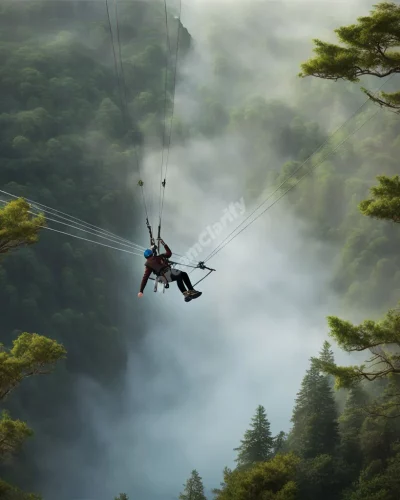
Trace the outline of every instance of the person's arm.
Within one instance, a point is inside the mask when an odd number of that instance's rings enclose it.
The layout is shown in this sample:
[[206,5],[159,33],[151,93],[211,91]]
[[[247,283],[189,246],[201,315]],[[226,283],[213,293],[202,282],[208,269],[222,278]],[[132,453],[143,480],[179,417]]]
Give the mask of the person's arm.
[[146,267],[142,280],[139,293],[142,294],[145,288],[152,271],[150,268]]
[[172,256],[172,252],[167,244],[162,240],[159,241],[163,244],[163,245],[166,251],[165,253],[160,256],[164,257],[168,259]]

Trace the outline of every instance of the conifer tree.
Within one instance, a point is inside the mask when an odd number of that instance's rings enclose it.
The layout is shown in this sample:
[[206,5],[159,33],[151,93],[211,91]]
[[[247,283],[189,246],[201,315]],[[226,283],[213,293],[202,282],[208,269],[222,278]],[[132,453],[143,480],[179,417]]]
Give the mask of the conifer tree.
[[285,448],[287,437],[286,433],[282,431],[279,434],[273,438],[273,454],[274,456],[279,453],[283,452]]
[[[331,348],[331,344],[327,341],[324,341],[323,346],[320,352],[319,353],[319,358],[318,356],[319,361],[325,364],[332,365],[335,363],[334,356],[333,352]],[[335,384],[335,380],[334,376],[329,374],[327,376],[331,387],[333,388]]]
[[[384,1],[374,6],[369,16],[363,16],[358,18],[356,23],[348,26],[343,26],[335,30],[341,45],[323,41],[318,39],[314,39],[314,48],[315,56],[301,65],[302,71],[299,76],[303,77],[312,76],[329,80],[344,80],[357,83],[363,76],[373,76],[381,78],[400,73],[398,50],[399,40],[400,6],[394,2],[388,2]],[[367,89],[361,88],[371,100],[385,107],[400,111],[400,92],[396,91],[391,93],[381,92],[377,96]]]
[[339,419],[339,424],[342,455],[345,461],[358,473],[362,464],[362,453],[360,441],[360,433],[365,417],[364,409],[368,402],[368,396],[361,386],[358,385],[349,391],[346,401],[345,407],[343,412]]
[[273,456],[274,446],[274,440],[271,434],[270,427],[270,423],[267,418],[266,412],[264,407],[259,405],[253,418],[252,419],[251,429],[246,431],[240,446],[234,450],[239,452],[236,460],[239,468],[251,466],[252,464],[265,461],[269,459]]
[[361,202],[359,206],[360,211],[365,215],[376,219],[387,220],[397,223],[400,223],[400,177],[397,175],[391,178],[383,175],[377,177],[379,184],[378,186],[371,187],[370,190],[372,197]]
[[184,492],[179,495],[179,500],[207,500],[204,494],[204,488],[202,480],[197,470],[193,470],[190,477],[184,486]]
[[295,451],[305,458],[313,458],[322,454],[331,454],[334,450],[338,442],[338,431],[337,412],[332,388],[326,376],[321,374],[317,364],[312,361],[310,368],[303,379],[300,390],[297,396],[293,413],[292,420],[293,426],[290,437],[290,442]]

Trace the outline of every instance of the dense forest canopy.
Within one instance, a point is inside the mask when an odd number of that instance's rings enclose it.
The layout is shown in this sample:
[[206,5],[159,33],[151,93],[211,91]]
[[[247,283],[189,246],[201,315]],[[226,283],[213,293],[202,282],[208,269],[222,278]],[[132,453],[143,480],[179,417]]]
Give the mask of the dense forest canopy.
[[[363,104],[356,86],[303,78],[289,88],[293,99],[265,91],[262,86],[274,57],[295,76],[302,44],[272,28],[265,30],[263,6],[233,7],[232,18],[205,26],[208,51],[206,57],[179,18],[179,7],[156,2],[117,2],[98,2],[30,0],[22,3],[6,1],[0,5],[0,188],[4,194],[0,211],[0,396],[3,413],[0,423],[1,497],[8,500],[45,500],[58,494],[60,500],[82,497],[82,492],[99,492],[110,491],[110,484],[98,470],[114,470],[123,453],[107,454],[116,433],[114,420],[101,436],[83,408],[81,388],[84,383],[100,389],[110,407],[92,410],[117,415],[137,409],[126,404],[130,359],[150,330],[154,315],[134,301],[140,276],[131,274],[131,256],[47,230],[56,227],[50,216],[33,211],[32,199],[131,240],[147,242],[137,166],[145,164],[149,152],[160,155],[164,138],[165,112],[170,117],[173,146],[184,152],[186,170],[196,165],[199,187],[209,186],[210,168],[216,185],[222,184],[217,175],[227,169],[243,183],[242,190],[254,205],[269,187],[281,194],[291,185],[282,202],[301,227],[302,237],[312,244],[321,241],[335,249],[330,286],[339,299],[340,316],[329,315],[326,331],[339,349],[364,355],[346,367],[336,361],[330,343],[321,341],[321,352],[313,355],[295,398],[290,426],[272,432],[268,414],[277,401],[265,401],[257,407],[249,430],[231,439],[236,458],[234,469],[224,468],[222,484],[212,492],[218,500],[355,500],[362,499],[397,500],[400,485],[399,348],[400,315],[396,308],[400,297],[400,190],[399,185],[400,127],[397,111],[400,8],[386,1],[349,26],[336,29],[342,46],[315,40],[316,57],[302,64],[302,76],[315,76],[325,80],[370,81],[394,74],[384,93],[366,91],[369,102]],[[224,149],[211,166],[190,155],[194,144],[214,144],[225,139],[235,154],[240,145],[240,171]],[[181,500],[206,500],[211,484],[205,485],[195,463],[180,495]],[[334,106],[358,111],[333,135],[327,115]],[[256,73],[249,47],[259,41],[268,63]],[[177,96],[174,101],[174,66],[166,67],[168,48],[178,47]],[[187,334],[192,318],[181,313],[177,324],[163,320],[164,335],[183,324]],[[170,386],[158,398],[172,409]],[[86,474],[70,466],[79,453]],[[157,397],[148,391],[141,401],[144,406]],[[271,10],[271,23],[280,20],[278,7]],[[114,499],[128,500],[137,494],[127,491]],[[352,321],[365,310],[372,319]],[[179,196],[183,216],[189,209]],[[150,461],[155,458],[149,450],[141,452]],[[30,377],[52,371],[49,377]],[[242,52],[235,46],[243,38]],[[165,499],[166,491],[153,497]],[[122,71],[127,87],[121,87]],[[77,236],[76,228],[66,232]]]

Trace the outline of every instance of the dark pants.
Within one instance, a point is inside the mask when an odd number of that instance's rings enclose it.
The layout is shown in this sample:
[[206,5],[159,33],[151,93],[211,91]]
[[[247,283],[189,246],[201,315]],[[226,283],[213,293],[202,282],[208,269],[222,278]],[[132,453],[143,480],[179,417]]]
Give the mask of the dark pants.
[[172,281],[175,282],[176,280],[179,290],[183,293],[187,291],[185,287],[185,284],[188,290],[193,290],[193,286],[192,285],[189,277],[187,273],[183,271],[181,271],[178,273],[175,272],[171,277]]

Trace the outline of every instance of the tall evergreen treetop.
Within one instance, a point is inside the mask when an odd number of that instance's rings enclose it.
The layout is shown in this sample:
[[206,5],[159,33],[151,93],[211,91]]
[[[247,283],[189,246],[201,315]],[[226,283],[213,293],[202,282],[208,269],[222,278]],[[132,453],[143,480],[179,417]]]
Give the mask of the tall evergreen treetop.
[[334,363],[334,356],[333,352],[331,348],[331,344],[327,341],[324,341],[323,346],[319,354],[319,359],[324,362],[329,363]]
[[321,454],[331,454],[337,444],[339,435],[338,433],[337,412],[333,391],[327,377],[321,373],[316,363],[312,362],[310,368],[303,379],[300,390],[297,396],[292,418],[293,426],[290,437],[291,444],[298,453],[305,458],[313,458]]
[[204,493],[204,488],[202,480],[197,470],[193,470],[190,477],[184,486],[184,492],[179,495],[179,500],[207,500],[207,499]]
[[253,418],[252,417],[251,429],[246,431],[240,446],[234,449],[238,454],[236,461],[238,463],[238,467],[247,467],[255,463],[265,461],[269,459],[273,456],[274,446],[274,440],[271,434],[270,427],[270,423],[267,418],[266,412],[264,407],[259,405]]

